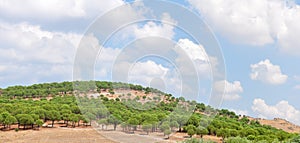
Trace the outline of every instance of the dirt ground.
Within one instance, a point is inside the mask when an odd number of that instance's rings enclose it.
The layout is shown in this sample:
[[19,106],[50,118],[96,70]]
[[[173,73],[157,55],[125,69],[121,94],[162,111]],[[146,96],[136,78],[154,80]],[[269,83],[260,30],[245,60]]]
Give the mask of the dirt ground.
[[[99,129],[95,129],[91,127],[83,128],[62,128],[59,127],[55,128],[42,128],[39,130],[20,130],[17,132],[13,130],[9,131],[0,131],[0,143],[177,143],[178,141],[182,141],[187,138],[187,133],[173,133],[170,135],[170,139],[165,139],[162,133],[151,133],[147,135],[143,132],[137,131],[133,134],[126,133],[119,130],[117,131],[104,131]],[[210,136],[204,136],[204,139],[219,142],[219,138]]]
[[81,128],[77,129],[71,128],[43,128],[38,131],[39,130],[27,130],[23,131],[21,130],[17,132],[13,131],[1,131],[0,134],[0,143],[116,143],[106,138],[93,129],[91,128],[87,128],[85,129]]

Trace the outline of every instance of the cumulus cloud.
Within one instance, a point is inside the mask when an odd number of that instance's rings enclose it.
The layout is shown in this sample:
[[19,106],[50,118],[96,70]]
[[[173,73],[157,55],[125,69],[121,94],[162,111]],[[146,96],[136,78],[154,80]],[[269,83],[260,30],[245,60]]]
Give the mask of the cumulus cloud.
[[164,67],[160,64],[155,63],[154,61],[149,60],[145,62],[138,62],[133,65],[132,64],[132,68],[129,72],[129,81],[133,81],[135,83],[137,82],[144,85],[150,85],[151,80],[155,78],[165,78],[167,74],[169,71],[169,69]]
[[300,124],[300,111],[288,103],[288,101],[284,101],[284,100],[279,102],[275,105],[267,105],[263,99],[261,99],[257,98],[259,99],[254,99],[252,107],[252,110],[260,116],[258,117],[265,118],[282,118],[297,124]]
[[268,58],[264,61],[260,61],[260,62],[256,64],[253,64],[249,67],[251,67],[252,72],[250,75],[251,79],[254,80],[259,80],[266,83],[271,84],[272,84],[276,85],[285,83],[288,77],[288,76],[283,74],[279,65],[273,65]]
[[[182,71],[185,71],[185,73],[188,73],[195,69],[198,73],[199,76],[202,77],[210,77],[211,72],[212,70],[212,66],[216,66],[217,60],[216,58],[209,58],[207,54],[203,45],[194,43],[194,42],[188,39],[179,39],[175,48],[175,50],[179,55],[177,59],[176,60],[177,64],[178,62]],[[191,69],[191,67],[188,63],[189,63],[192,62],[193,64],[193,66],[192,66],[194,69]],[[210,59],[215,59],[212,61],[210,61]],[[196,76],[198,75],[193,75]]]
[[209,60],[205,51],[204,47],[202,45],[198,45],[196,44],[192,41],[188,39],[179,39],[179,40],[177,44],[177,45],[185,51],[192,60],[199,60],[208,62]]
[[71,0],[59,1],[61,0],[43,1],[27,0],[21,2],[17,0],[0,0],[0,12],[1,17],[12,17],[22,19],[26,19],[31,18],[29,19],[50,20],[48,19],[54,20],[58,19],[63,20],[66,18],[77,18],[90,17],[94,17],[104,12],[121,5],[125,3],[121,0],[112,0],[108,1],[104,0]]
[[128,74],[128,79],[129,83],[135,83],[151,87],[156,88],[162,91],[174,94],[175,96],[179,95],[182,89],[187,89],[182,86],[182,79],[180,79],[179,74],[173,69],[169,67],[167,67],[159,63],[157,63],[151,60],[149,60],[142,62],[142,61],[135,63],[131,65],[131,68]]
[[286,52],[290,54],[300,54],[299,49],[300,45],[296,37],[299,37],[300,29],[298,25],[300,24],[300,6],[291,1],[269,0],[221,0],[217,1],[205,0],[188,0],[192,6],[196,8],[199,12],[208,22],[215,29],[221,33],[226,37],[232,41],[236,43],[256,45],[261,46],[268,44],[274,44],[277,40],[281,51]]
[[29,83],[24,83],[25,81],[30,83],[44,79],[43,81],[51,80],[52,81],[66,79],[70,79],[72,71],[72,64],[74,56],[74,52],[79,41],[82,36],[74,33],[51,32],[42,29],[38,26],[25,23],[16,24],[0,23],[0,43],[1,71],[0,69],[1,74],[5,76],[1,78],[1,83],[5,85],[9,82],[16,82],[13,84],[27,84]]
[[45,63],[54,63],[59,64],[72,62],[72,57],[74,53],[68,51],[74,51],[82,35],[71,33],[51,32],[43,30],[38,26],[26,24],[27,23],[16,24],[0,23],[0,33],[1,49],[2,56],[1,54],[2,59],[14,59],[20,62],[33,61]]
[[134,30],[134,34],[136,38],[140,38],[152,36],[168,38],[172,38],[174,35],[175,34],[173,30],[174,28],[173,26],[165,24],[158,24],[154,22],[150,21],[151,22],[147,22],[145,25],[140,28],[141,27],[136,26]]
[[[161,37],[169,39],[172,39],[175,34],[174,29],[174,25],[170,25],[173,24],[177,25],[176,24],[176,21],[172,19],[172,17],[167,13],[163,13],[161,19],[162,23],[161,24],[151,21],[147,22],[146,24],[141,27],[140,27],[136,25],[133,28],[135,38],[140,38],[152,36]],[[167,24],[168,23],[170,24]]]
[[218,81],[214,83],[215,85],[215,89],[217,93],[218,94],[223,95],[223,99],[229,101],[236,100],[240,99],[240,95],[243,91],[243,89],[241,83],[238,81],[234,81],[233,83],[226,81],[228,80],[224,80],[222,81]]

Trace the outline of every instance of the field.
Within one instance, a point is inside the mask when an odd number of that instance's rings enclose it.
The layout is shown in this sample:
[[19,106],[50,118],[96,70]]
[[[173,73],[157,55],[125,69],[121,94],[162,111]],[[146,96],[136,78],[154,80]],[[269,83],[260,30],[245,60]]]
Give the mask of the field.
[[21,130],[17,132],[13,131],[9,131],[1,132],[0,138],[0,142],[3,143],[47,143],[84,143],[82,142],[89,143],[114,143],[114,142],[104,137],[91,128],[85,128],[87,129],[79,128],[74,129],[72,128],[44,128],[40,130],[27,130],[23,131]]
[[[39,130],[21,130],[17,132],[13,131],[14,130],[9,131],[5,131],[1,132],[0,139],[0,143],[29,143],[27,142],[34,143],[71,143],[115,143],[119,142],[126,143],[142,143],[140,142],[149,143],[175,143],[183,140],[188,137],[186,133],[175,133],[170,136],[170,139],[167,140],[162,134],[152,133],[149,136],[142,132],[136,132],[135,134],[131,134],[125,133],[121,131],[103,131],[99,130],[89,127],[85,128],[42,128]],[[220,138],[212,136],[204,136],[204,139],[211,140],[216,142],[220,142]]]

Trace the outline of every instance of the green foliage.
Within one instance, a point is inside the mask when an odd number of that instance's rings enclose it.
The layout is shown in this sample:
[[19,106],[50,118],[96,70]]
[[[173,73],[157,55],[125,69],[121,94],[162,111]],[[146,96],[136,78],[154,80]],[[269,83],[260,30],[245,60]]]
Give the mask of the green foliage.
[[300,135],[293,137],[290,141],[290,143],[300,143]]
[[251,141],[246,138],[236,137],[231,137],[229,138],[224,142],[229,143],[251,143]]
[[251,121],[246,117],[244,117],[240,119],[240,123],[241,122],[245,124],[247,124]]
[[216,142],[210,141],[204,141],[203,139],[199,139],[193,138],[192,139],[188,139],[182,142],[183,143],[214,143]]
[[42,121],[44,120],[39,119],[37,120],[35,121],[37,122],[35,122],[38,127],[42,126],[44,122]]
[[117,125],[121,123],[121,119],[120,115],[110,115],[108,119],[108,123],[115,125],[114,126],[114,130],[116,130]]
[[207,135],[209,132],[207,129],[207,128],[200,126],[198,126],[196,130],[196,133],[198,136],[199,134],[202,139],[203,135]]
[[222,128],[218,130],[217,129],[217,134],[216,134],[218,137],[222,137],[223,139],[223,140],[231,135],[230,134],[230,133],[228,128]]
[[17,120],[14,116],[10,115],[8,115],[3,122],[4,125],[8,125],[10,128],[10,125],[15,124],[13,123],[17,122]]
[[197,128],[193,125],[189,124],[191,125],[189,125],[185,127],[184,128],[185,131],[187,131],[187,134],[191,137],[197,133]]
[[163,122],[161,126],[160,125],[160,129],[164,132],[166,130],[170,130],[170,123],[168,122]]
[[143,131],[147,132],[148,135],[152,127],[152,124],[148,123],[144,123],[142,126]]
[[164,130],[164,135],[167,135],[169,139],[169,135],[172,133],[170,129],[166,129],[168,130]]
[[[225,139],[226,142],[242,142],[247,140],[253,142],[299,142],[299,137],[266,125],[262,125],[257,121],[253,120],[251,121],[246,117],[239,118],[235,113],[226,109],[217,110],[208,105],[193,101],[189,101],[182,97],[176,98],[169,94],[164,93],[158,90],[147,87],[145,88],[139,85],[128,84],[116,82],[96,81],[77,81],[73,82],[53,83],[38,84],[27,86],[13,86],[1,90],[0,103],[0,126],[8,127],[13,124],[17,124],[25,129],[30,127],[39,126],[45,121],[52,121],[52,125],[57,121],[63,120],[68,125],[74,127],[79,126],[83,121],[87,125],[95,121],[104,129],[104,127],[113,126],[116,131],[116,127],[121,124],[124,131],[128,131],[142,130],[148,133],[160,131],[166,135],[175,130],[182,131],[182,129],[191,136],[196,134],[201,137],[206,134],[219,136]],[[136,96],[134,100],[111,100],[103,95],[98,98],[92,98],[85,96],[78,96],[76,97],[72,94],[81,95],[87,92],[100,92],[104,91],[113,94],[114,90],[119,88],[136,90],[148,93],[156,93],[160,96],[153,98],[153,102],[140,103],[140,97]],[[119,98],[132,96],[129,92],[126,96],[123,95]],[[184,113],[192,113],[191,111],[195,112],[191,116]],[[41,100],[33,100],[29,98],[38,98]],[[51,100],[46,99],[45,97],[51,97]],[[147,98],[149,96],[144,96],[142,100]],[[200,140],[192,139],[191,142]],[[162,98],[168,102],[161,101]],[[150,110],[140,110],[145,108]]]
[[170,126],[172,129],[173,131],[173,128],[178,128],[179,126],[178,122],[174,120],[175,121],[170,122]]

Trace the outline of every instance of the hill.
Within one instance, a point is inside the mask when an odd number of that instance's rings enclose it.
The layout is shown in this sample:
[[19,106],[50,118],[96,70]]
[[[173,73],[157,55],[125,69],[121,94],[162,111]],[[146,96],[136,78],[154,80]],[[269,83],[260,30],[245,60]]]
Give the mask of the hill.
[[[265,141],[266,142],[273,142],[280,141],[289,142],[299,135],[287,132],[274,125],[273,127],[262,121],[254,120],[237,115],[233,112],[226,109],[214,109],[208,105],[186,100],[182,97],[177,98],[171,95],[152,88],[135,85],[116,82],[117,83],[102,81],[76,81],[71,82],[36,84],[29,86],[13,86],[1,90],[0,105],[0,116],[1,130],[5,131],[10,130],[26,130],[30,129],[39,130],[44,123],[46,127],[71,128],[87,128],[91,126],[100,131],[105,131],[110,130],[134,135],[143,134],[152,138],[164,138],[172,140],[182,141],[190,138],[197,139],[204,137],[204,139],[217,139],[228,142],[232,140],[245,140],[251,142]],[[110,133],[107,135],[112,135],[115,133]],[[116,137],[111,138],[116,140]],[[190,140],[185,141],[190,143]]]
[[300,126],[294,124],[284,119],[279,118],[275,118],[272,120],[265,119],[259,118],[257,118],[247,117],[251,120],[255,120],[259,122],[263,125],[268,125],[278,129],[281,129],[287,132],[292,133],[300,133]]

